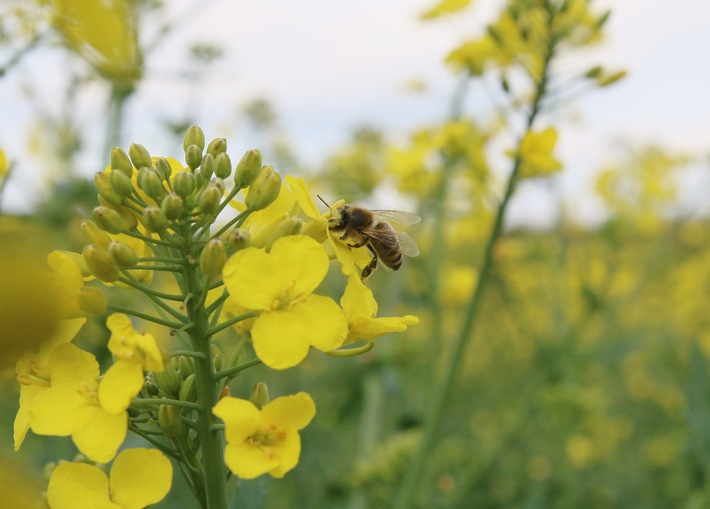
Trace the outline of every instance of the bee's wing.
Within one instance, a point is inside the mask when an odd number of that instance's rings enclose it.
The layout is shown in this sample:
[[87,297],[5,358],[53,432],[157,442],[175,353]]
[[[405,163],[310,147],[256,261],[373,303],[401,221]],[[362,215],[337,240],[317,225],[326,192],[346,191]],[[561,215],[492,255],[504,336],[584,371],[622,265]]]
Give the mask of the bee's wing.
[[421,219],[418,215],[410,212],[395,210],[372,210],[371,212],[378,218],[390,223],[395,229],[399,229],[403,226],[420,223]]
[[400,251],[403,255],[413,257],[418,256],[420,253],[419,249],[414,239],[406,233],[398,230],[393,230],[399,242],[400,247]]

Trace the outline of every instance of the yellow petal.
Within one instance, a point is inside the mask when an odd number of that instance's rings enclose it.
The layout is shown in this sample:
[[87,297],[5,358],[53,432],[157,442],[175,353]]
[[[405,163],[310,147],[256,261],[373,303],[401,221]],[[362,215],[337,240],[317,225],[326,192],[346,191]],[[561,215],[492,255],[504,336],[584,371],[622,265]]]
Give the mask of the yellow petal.
[[[306,324],[299,322],[299,317],[292,312],[292,310],[282,311],[264,312],[257,319],[251,331],[253,345],[257,356],[268,366],[273,369],[284,369],[295,366],[307,356],[310,345],[310,340],[313,323]],[[298,309],[304,305],[296,306]]]
[[138,333],[133,328],[132,322],[127,315],[119,313],[114,313],[107,318],[106,323],[107,328],[111,331],[111,335],[109,339],[108,346],[109,350],[115,354],[125,353],[127,340]]
[[375,316],[377,312],[377,304],[370,289],[363,284],[359,276],[353,275],[348,278],[348,282],[344,293],[340,301],[340,303],[349,323],[357,316],[371,318]]
[[419,318],[411,315],[407,315],[402,317],[384,317],[368,319],[361,317],[355,317],[350,325],[350,329],[348,335],[347,341],[353,341],[357,339],[372,339],[389,333],[405,331],[409,325],[414,325],[419,323]]
[[303,235],[294,235],[281,238],[273,244],[270,253],[274,264],[279,270],[279,276],[283,278],[282,283],[282,288],[292,287],[292,292],[310,294],[320,285],[328,270],[329,261],[322,246],[311,237]]
[[56,467],[50,479],[47,491],[47,499],[51,509],[79,509],[83,508],[102,509],[120,509],[110,501],[108,480],[104,472],[96,466],[83,463],[62,463]]
[[56,330],[52,338],[51,338],[40,346],[39,351],[38,360],[42,365],[46,365],[51,354],[58,345],[71,342],[86,322],[86,318],[75,318],[73,319],[63,320],[59,322]]
[[277,467],[279,463],[279,459],[269,455],[254,445],[243,442],[228,445],[225,447],[225,453],[224,457],[225,463],[235,475],[243,479],[253,479]]
[[214,414],[224,421],[225,425],[225,437],[227,442],[237,444],[243,441],[257,432],[260,419],[260,413],[254,404],[247,400],[231,397],[226,397],[221,399],[213,409]]
[[298,464],[301,448],[301,443],[299,433],[292,429],[284,438],[273,447],[274,451],[278,456],[280,460],[278,466],[270,470],[269,473],[272,477],[279,478],[283,477],[286,473],[294,468]]
[[139,393],[144,383],[143,369],[141,364],[124,360],[118,360],[106,372],[99,385],[98,394],[101,405],[107,412],[112,413],[122,412],[130,406],[130,400]]
[[143,367],[147,370],[157,372],[162,372],[164,369],[163,355],[154,337],[148,333],[144,333],[136,335],[136,344],[142,353],[143,357]]
[[169,492],[172,482],[172,466],[169,460],[160,451],[153,449],[136,448],[123,451],[115,460],[110,471],[110,487],[113,501],[120,505],[124,509],[141,509],[162,500]]
[[273,276],[277,270],[272,263],[272,258],[264,250],[250,247],[236,253],[228,259],[223,269],[223,276],[225,285],[232,299],[239,305],[247,309],[262,310],[271,309],[273,303],[280,295],[283,290],[283,281]]
[[112,414],[105,411],[100,407],[86,404],[77,412],[75,425],[72,438],[79,450],[93,461],[105,463],[112,459],[125,439],[128,422],[127,412]]
[[294,307],[294,312],[296,316],[295,325],[290,332],[303,334],[310,338],[310,342],[312,346],[322,351],[329,351],[339,348],[343,343],[347,335],[347,323],[342,310],[332,299],[318,295],[311,295],[305,303]]
[[30,418],[29,409],[35,397],[40,391],[45,390],[41,387],[36,385],[20,385],[20,405],[13,424],[14,450],[17,451],[20,449],[30,425]]
[[297,202],[302,211],[309,217],[315,219],[320,219],[320,213],[303,179],[299,177],[294,177],[286,174],[285,179],[290,187]]
[[263,407],[261,411],[261,417],[262,423],[268,426],[272,425],[278,428],[290,427],[297,430],[301,429],[307,426],[315,416],[316,408],[314,403],[310,395],[304,392],[300,392],[294,395],[280,397],[275,399]]

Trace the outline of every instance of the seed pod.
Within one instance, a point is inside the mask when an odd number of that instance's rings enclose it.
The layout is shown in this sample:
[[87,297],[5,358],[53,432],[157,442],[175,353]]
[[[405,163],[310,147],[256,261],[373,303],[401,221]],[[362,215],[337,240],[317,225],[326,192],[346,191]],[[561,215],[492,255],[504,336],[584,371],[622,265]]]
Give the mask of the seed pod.
[[252,184],[260,173],[262,165],[262,158],[259,150],[254,149],[246,152],[237,165],[234,176],[235,185],[239,187],[246,187]]
[[129,148],[128,154],[132,162],[134,167],[139,168],[146,167],[150,167],[152,163],[151,157],[148,151],[141,144],[132,143]]

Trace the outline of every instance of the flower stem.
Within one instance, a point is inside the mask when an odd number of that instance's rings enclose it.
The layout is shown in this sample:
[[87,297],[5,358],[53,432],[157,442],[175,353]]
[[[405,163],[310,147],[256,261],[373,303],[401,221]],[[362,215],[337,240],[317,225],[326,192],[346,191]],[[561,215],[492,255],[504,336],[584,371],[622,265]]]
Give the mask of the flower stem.
[[[434,445],[450,397],[455,386],[470,338],[474,322],[480,308],[479,304],[493,264],[493,253],[495,245],[502,232],[502,228],[506,210],[514,190],[522,160],[518,150],[502,199],[499,205],[485,248],[477,285],[463,314],[464,318],[460,331],[444,363],[443,376],[435,382],[424,422],[423,435],[413,459],[405,474],[392,509],[409,509]],[[549,66],[555,51],[556,39],[551,35],[544,58],[541,78],[536,84],[536,89],[530,112],[527,117],[526,132],[531,128],[539,112],[540,105],[546,91],[549,75]]]

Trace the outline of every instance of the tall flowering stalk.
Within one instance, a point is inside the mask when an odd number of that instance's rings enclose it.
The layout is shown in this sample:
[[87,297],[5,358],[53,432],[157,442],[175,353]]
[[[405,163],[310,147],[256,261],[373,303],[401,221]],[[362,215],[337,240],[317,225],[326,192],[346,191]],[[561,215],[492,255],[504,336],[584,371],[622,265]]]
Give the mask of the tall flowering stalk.
[[[246,398],[231,397],[228,385],[241,371],[261,363],[277,371],[298,365],[313,348],[340,358],[370,350],[374,337],[403,330],[419,321],[415,316],[376,317],[377,307],[371,292],[361,281],[344,281],[341,303],[316,293],[337,250],[366,250],[336,243],[327,233],[327,213],[321,216],[303,180],[287,177],[285,183],[272,166],[263,166],[259,151],[249,150],[233,168],[224,138],[206,144],[202,129],[193,125],[184,138],[185,165],[173,159],[151,156],[145,148],[134,143],[127,152],[114,147],[109,167],[95,176],[99,205],[81,226],[89,241],[80,254],[56,251],[48,257],[58,291],[66,300],[63,326],[57,329],[56,337],[16,364],[21,390],[20,407],[15,424],[15,447],[19,450],[27,432],[70,437],[89,462],[106,464],[116,457],[109,476],[94,465],[62,464],[54,471],[47,494],[51,508],[83,507],[71,494],[79,490],[88,502],[140,508],[164,498],[168,491],[174,463],[204,509],[228,508],[227,480],[232,475],[249,480],[266,473],[281,478],[298,464],[301,446],[299,433],[316,415],[316,403],[304,391],[270,400],[266,385],[234,388]],[[71,343],[88,316],[100,315],[110,310],[106,323],[111,335],[107,345],[115,362],[102,374],[94,356]],[[135,291],[154,308],[152,313],[108,302],[96,281],[118,290]],[[121,450],[128,430],[146,439],[156,450]],[[230,328],[240,337],[232,350],[222,352],[212,340]],[[145,461],[157,474],[139,480],[128,473]],[[363,266],[369,257],[355,256]],[[171,335],[181,344],[171,347]]]

